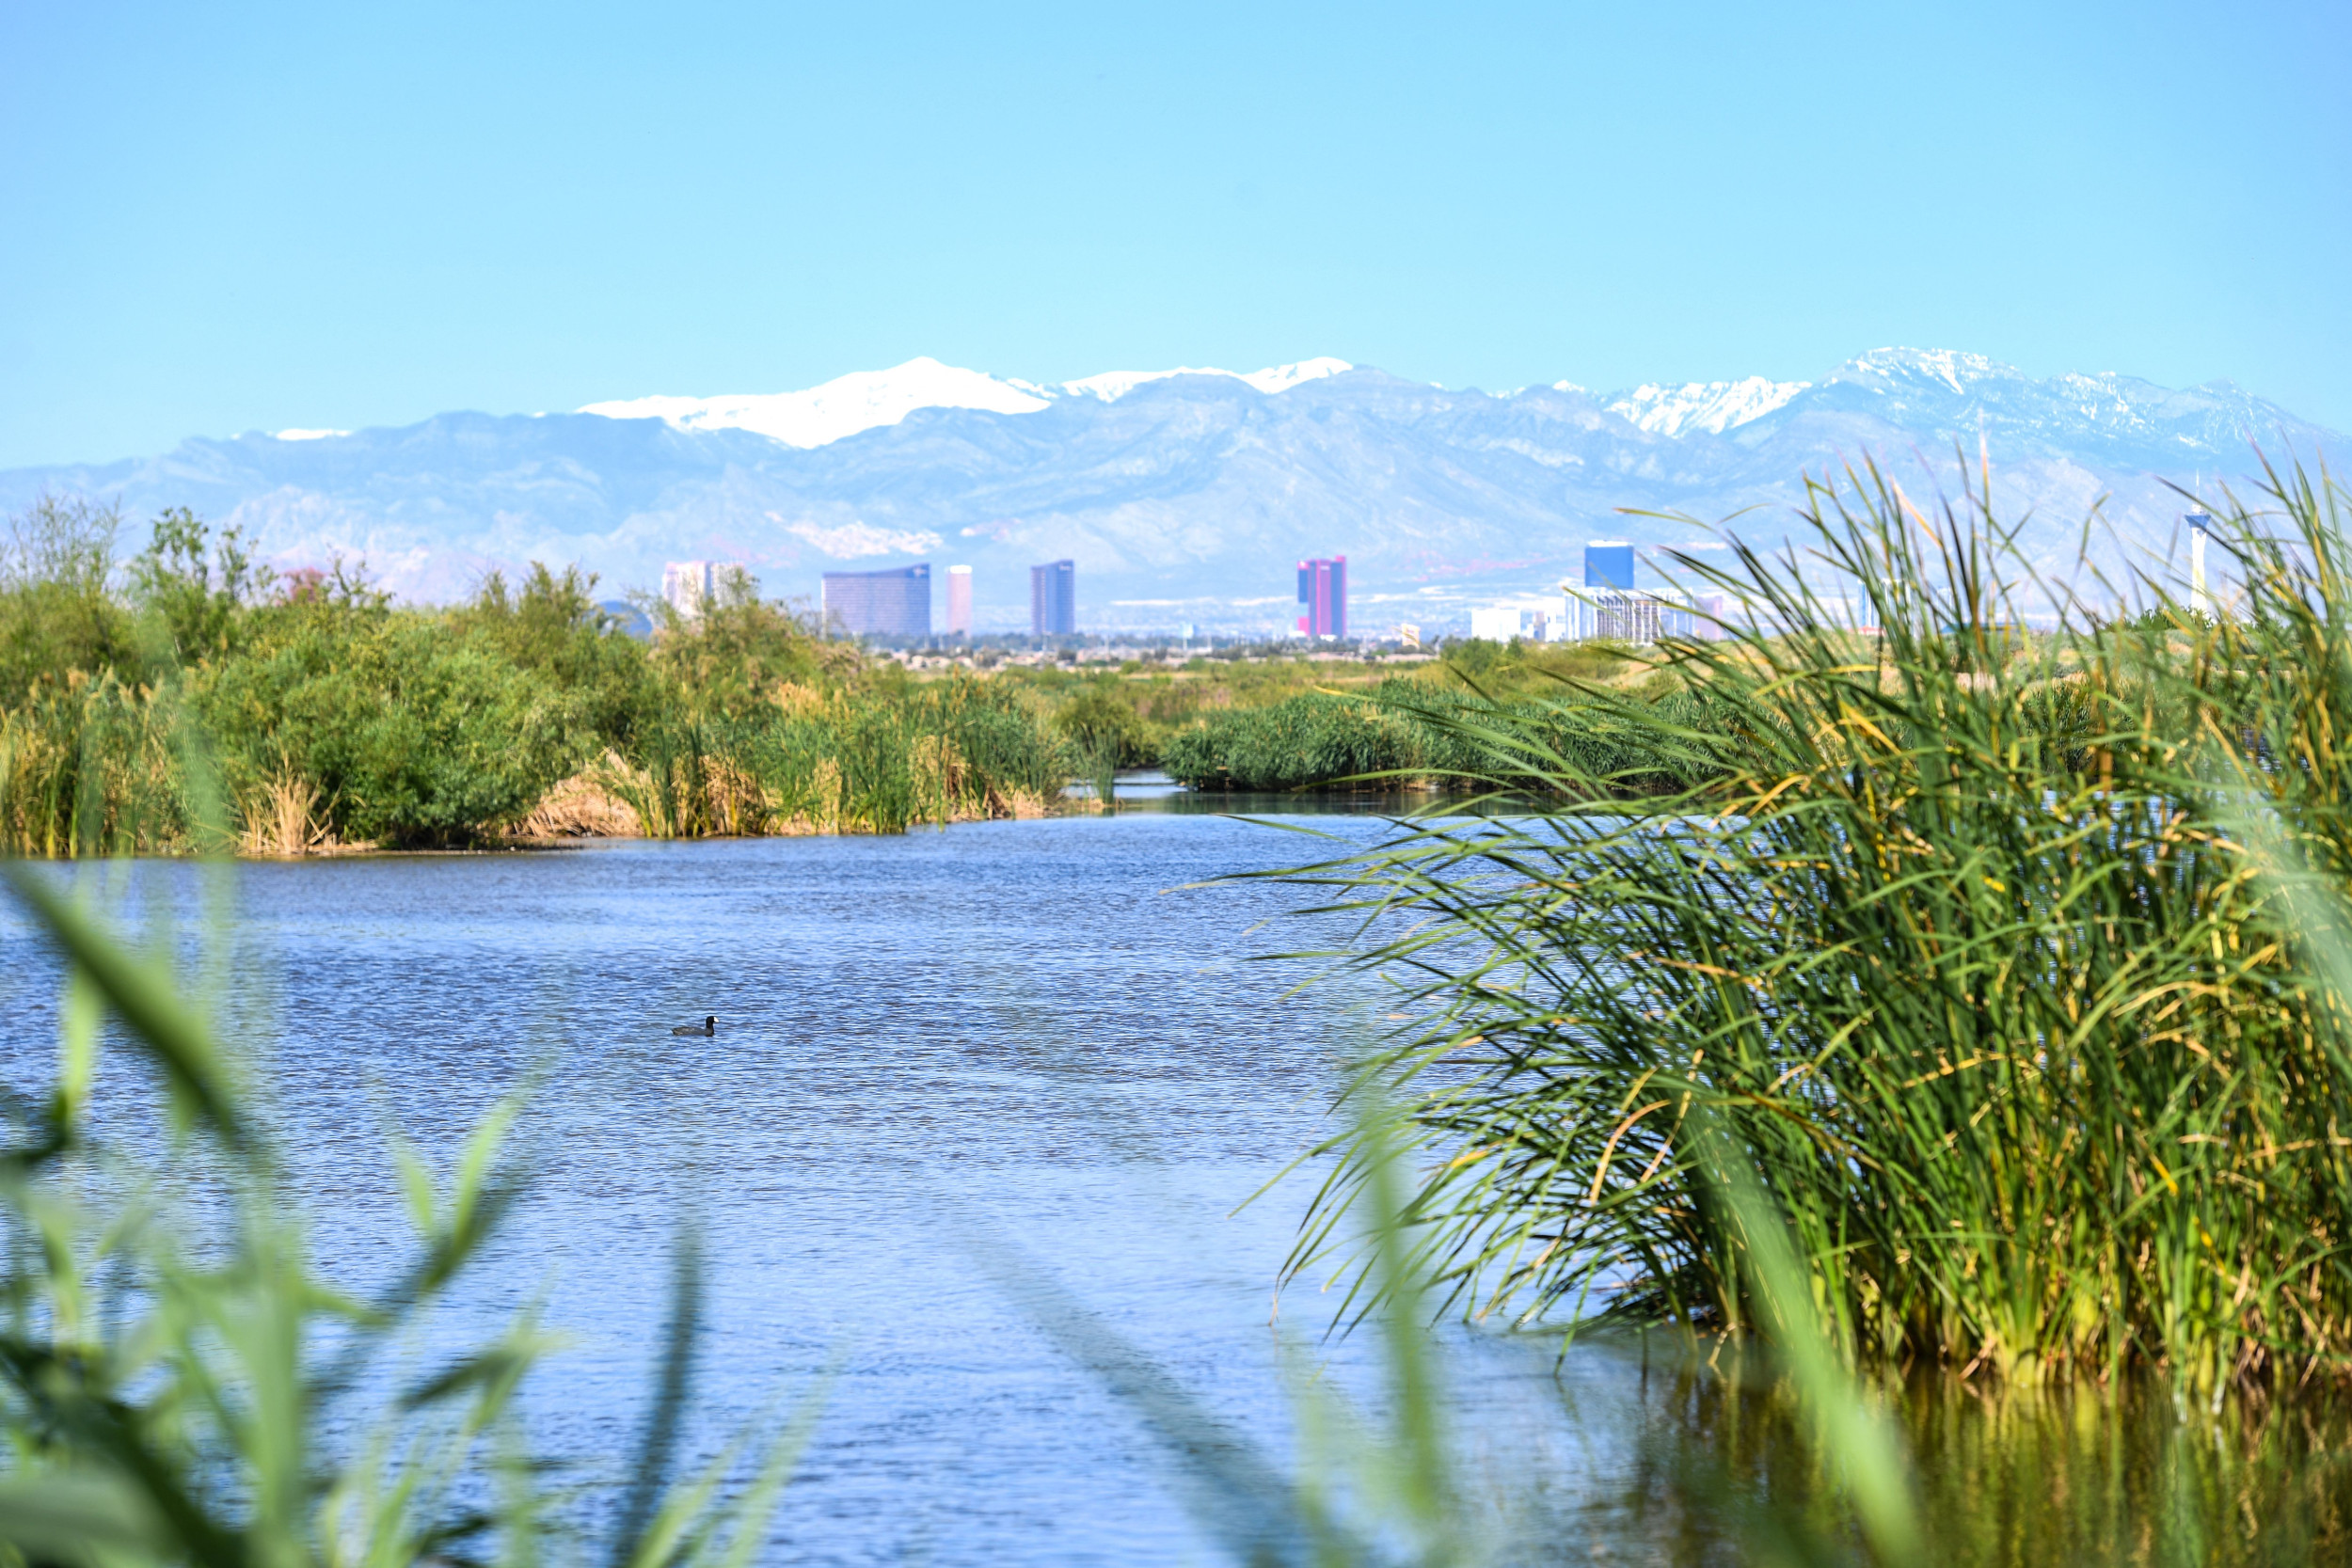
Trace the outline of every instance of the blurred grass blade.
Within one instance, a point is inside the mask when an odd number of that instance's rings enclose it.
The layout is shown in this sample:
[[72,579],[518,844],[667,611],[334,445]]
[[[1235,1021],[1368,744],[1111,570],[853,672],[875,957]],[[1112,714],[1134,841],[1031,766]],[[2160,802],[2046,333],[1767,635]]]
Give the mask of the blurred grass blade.
[[698,1225],[691,1221],[680,1225],[673,1244],[673,1280],[670,1306],[643,1437],[628,1471],[631,1479],[612,1536],[611,1568],[630,1568],[637,1563],[665,1489],[691,1395],[697,1352],[704,1291],[701,1237]]
[[199,1013],[179,996],[160,958],[151,964],[134,958],[25,863],[0,861],[0,876],[128,1026],[181,1100],[230,1148],[250,1152],[252,1139],[224,1081],[221,1057]]
[[1722,1195],[1742,1235],[1744,1260],[1760,1301],[1771,1316],[1771,1338],[1815,1422],[1820,1451],[1844,1479],[1879,1561],[1899,1565],[1917,1560],[1922,1543],[1902,1441],[1867,1389],[1850,1374],[1820,1328],[1811,1297],[1810,1281],[1787,1230],[1744,1155],[1729,1143],[1719,1117],[1709,1109],[1694,1117],[1708,1178]]

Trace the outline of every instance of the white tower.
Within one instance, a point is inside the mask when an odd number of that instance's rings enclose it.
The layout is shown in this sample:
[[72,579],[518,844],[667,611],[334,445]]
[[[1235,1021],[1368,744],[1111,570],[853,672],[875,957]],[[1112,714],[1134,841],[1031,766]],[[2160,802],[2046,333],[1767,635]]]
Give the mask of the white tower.
[[2190,527],[2192,550],[2190,608],[2192,612],[2210,620],[2214,617],[2213,604],[2208,593],[2205,562],[2206,548],[2211,519],[2208,515],[2201,512],[2187,515],[2185,520]]

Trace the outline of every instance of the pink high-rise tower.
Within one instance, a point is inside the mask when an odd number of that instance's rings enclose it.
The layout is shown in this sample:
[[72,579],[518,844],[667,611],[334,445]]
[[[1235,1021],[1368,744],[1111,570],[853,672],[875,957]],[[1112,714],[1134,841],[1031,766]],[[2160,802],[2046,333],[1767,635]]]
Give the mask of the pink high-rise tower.
[[953,565],[946,570],[946,633],[951,636],[970,636],[972,629],[972,568],[968,565]]
[[1310,639],[1343,639],[1346,635],[1346,564],[1344,555],[1332,558],[1303,561],[1297,564],[1298,601],[1308,611],[1298,618],[1298,631]]

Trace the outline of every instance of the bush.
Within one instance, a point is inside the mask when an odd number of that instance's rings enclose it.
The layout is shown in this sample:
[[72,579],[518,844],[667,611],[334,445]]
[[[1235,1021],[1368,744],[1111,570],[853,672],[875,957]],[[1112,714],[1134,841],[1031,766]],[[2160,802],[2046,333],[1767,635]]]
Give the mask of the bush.
[[1328,784],[1418,765],[1422,759],[1405,724],[1364,700],[1315,693],[1290,698],[1264,707],[1224,712],[1172,733],[1164,745],[1161,763],[1171,777],[1197,789],[1279,790]]
[[83,500],[44,496],[9,520],[7,537],[0,541],[0,706],[22,703],[43,679],[61,684],[70,671],[92,677],[110,673],[119,680],[135,683],[140,673],[131,613],[108,595],[112,544],[119,523],[117,512]]
[[644,716],[660,704],[657,676],[648,646],[619,630],[619,623],[594,601],[596,577],[568,565],[559,576],[541,563],[532,563],[518,593],[511,594],[502,574],[494,572],[485,578],[472,600],[450,613],[450,625],[459,633],[569,695],[576,730],[569,748],[575,758],[592,757],[607,747],[628,748]]
[[1163,748],[1163,765],[1173,778],[1200,789],[1282,790],[1341,785],[1392,789],[1415,781],[1462,788],[1486,787],[1505,759],[1497,753],[1530,748],[1555,766],[1548,774],[1519,770],[1519,784],[1542,795],[1556,792],[1565,766],[1587,786],[1617,799],[1692,783],[1696,759],[1660,750],[1657,724],[1697,725],[1708,718],[1684,691],[1670,690],[1649,703],[1651,722],[1629,723],[1614,708],[1572,691],[1561,698],[1503,702],[1401,678],[1384,681],[1364,698],[1309,694],[1259,708],[1216,713],[1171,734]]
[[342,838],[412,846],[450,846],[483,838],[519,818],[569,768],[568,736],[580,722],[578,702],[476,639],[455,637],[430,619],[346,598],[280,605],[258,616],[246,657],[206,667],[190,680],[195,708],[218,745],[230,788],[243,800],[286,772],[306,780],[322,793],[326,820]]

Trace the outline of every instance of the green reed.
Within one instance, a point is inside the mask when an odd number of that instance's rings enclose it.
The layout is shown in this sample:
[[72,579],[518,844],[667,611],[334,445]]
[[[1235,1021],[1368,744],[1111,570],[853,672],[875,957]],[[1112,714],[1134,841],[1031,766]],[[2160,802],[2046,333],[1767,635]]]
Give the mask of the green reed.
[[[1472,732],[1490,712],[1509,713],[1515,725],[1542,736],[1549,751],[1572,762],[1573,773],[1545,780],[1545,787],[1603,788],[1617,797],[1691,783],[1692,760],[1677,749],[1662,753],[1654,744],[1655,721],[1630,727],[1619,721],[1617,705],[1491,698],[1478,689],[1476,675],[1462,673],[1467,692],[1395,678],[1364,694],[1309,693],[1261,707],[1216,713],[1169,734],[1162,764],[1176,780],[1201,790],[1276,790],[1327,787],[1476,786],[1490,768],[1489,751]],[[1672,680],[1627,700],[1644,701],[1650,720],[1687,724],[1701,717]],[[1534,680],[1567,691],[1560,678],[1537,671]]]
[[101,853],[149,853],[181,848],[187,841],[187,816],[175,707],[150,689],[128,687],[109,670],[96,676],[39,685],[15,709],[0,711],[0,852],[66,858]]
[[[1544,809],[1497,820],[1413,822],[1379,849],[1295,873],[1373,925],[1350,960],[1391,978],[1405,1026],[1366,1072],[1409,1099],[1424,1168],[1408,1210],[1421,1265],[1472,1316],[1651,1323],[1738,1335],[1771,1324],[1742,1263],[1749,1243],[1708,1176],[1694,1129],[1714,1117],[1792,1233],[1827,1334],[1848,1365],[1936,1367],[2021,1386],[2154,1369],[2187,1399],[2342,1380],[2352,1347],[2352,1067],[2343,1029],[2352,965],[2332,969],[2352,860],[2339,697],[2352,673],[2352,595],[2340,592],[2345,499],[2329,482],[2273,476],[2260,509],[2224,508],[2248,571],[2243,603],[2211,624],[2169,602],[2129,625],[2074,614],[2056,635],[2018,636],[2029,579],[1982,493],[1927,516],[1872,469],[1810,489],[1800,550],[1683,565],[1751,604],[1758,628],[1660,652],[1693,705],[1678,714],[1597,686],[1561,698],[1602,713],[1691,786],[1651,795],[1638,811],[1518,705],[1414,713],[1477,747],[1486,785]],[[1324,1189],[1292,1267],[1323,1263],[1365,1165],[1359,1150]],[[1884,631],[1867,640],[1848,630],[1848,604]]]
[[965,677],[894,690],[796,694],[766,712],[648,721],[642,729],[631,758],[615,758],[596,773],[601,784],[635,810],[649,835],[662,837],[809,832],[901,832],[913,826],[1041,813],[1060,792],[1070,761],[1065,744],[1019,692]]

